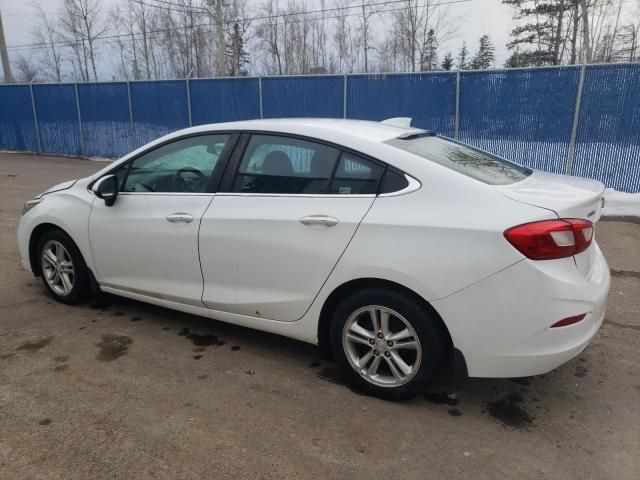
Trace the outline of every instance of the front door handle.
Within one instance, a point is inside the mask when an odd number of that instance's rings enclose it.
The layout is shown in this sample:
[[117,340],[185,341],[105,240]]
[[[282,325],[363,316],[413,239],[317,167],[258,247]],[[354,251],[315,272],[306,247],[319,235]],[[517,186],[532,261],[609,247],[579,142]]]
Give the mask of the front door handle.
[[298,221],[304,225],[311,226],[316,225],[320,225],[324,226],[329,227],[335,226],[339,222],[336,218],[324,215],[311,215],[303,217]]
[[194,217],[191,215],[187,213],[174,213],[174,214],[167,215],[166,220],[172,223],[189,223],[193,221]]

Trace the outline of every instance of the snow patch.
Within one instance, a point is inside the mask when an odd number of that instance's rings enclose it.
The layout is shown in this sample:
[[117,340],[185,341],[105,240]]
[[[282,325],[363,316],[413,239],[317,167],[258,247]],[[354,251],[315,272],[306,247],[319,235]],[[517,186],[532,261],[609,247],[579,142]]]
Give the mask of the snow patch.
[[630,193],[620,192],[609,188],[605,190],[605,206],[603,212],[603,216],[633,216],[640,217],[640,193]]

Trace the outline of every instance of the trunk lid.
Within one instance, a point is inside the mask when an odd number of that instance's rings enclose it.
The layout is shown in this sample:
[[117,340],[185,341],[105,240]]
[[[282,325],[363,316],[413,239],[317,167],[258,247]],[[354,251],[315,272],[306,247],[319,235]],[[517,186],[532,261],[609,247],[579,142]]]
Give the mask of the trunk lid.
[[[588,220],[595,224],[601,217],[604,204],[604,186],[600,181],[539,171],[535,171],[523,181],[512,184],[494,187],[508,198],[515,201],[551,210],[560,218],[578,218]],[[578,270],[586,278],[591,274],[596,248],[593,243],[590,248],[574,257]]]

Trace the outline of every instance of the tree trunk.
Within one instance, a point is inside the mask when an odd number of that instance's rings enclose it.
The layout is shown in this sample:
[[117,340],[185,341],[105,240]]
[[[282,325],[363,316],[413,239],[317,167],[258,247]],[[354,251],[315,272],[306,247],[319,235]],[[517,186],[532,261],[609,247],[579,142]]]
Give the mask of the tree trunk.
[[590,39],[589,18],[589,14],[586,0],[580,0],[581,8],[582,25],[583,45],[583,57],[585,63],[590,63],[592,60],[592,56]]
[[574,0],[573,17],[573,25],[571,39],[571,48],[570,61],[569,63],[573,65],[576,64],[577,56],[577,40],[579,20],[579,5],[577,0]]
[[560,50],[560,45],[562,37],[562,29],[565,6],[565,0],[561,0],[559,7],[558,18],[556,32],[554,42],[554,49],[553,64],[557,66],[560,62],[559,54]]

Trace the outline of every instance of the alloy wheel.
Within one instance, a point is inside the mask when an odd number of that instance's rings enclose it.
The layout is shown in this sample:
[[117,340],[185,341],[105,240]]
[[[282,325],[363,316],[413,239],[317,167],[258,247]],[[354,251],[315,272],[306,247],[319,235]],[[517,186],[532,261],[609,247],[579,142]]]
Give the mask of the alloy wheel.
[[75,279],[75,272],[73,262],[69,253],[62,243],[54,240],[50,240],[43,246],[41,257],[41,263],[43,275],[50,288],[57,294],[61,296],[66,296],[70,294],[73,288]]
[[374,385],[386,387],[397,387],[405,384],[413,378],[419,370],[422,357],[421,345],[417,334],[409,322],[400,314],[386,307],[373,305],[360,308],[351,314],[345,324],[342,334],[342,342],[346,356],[351,366],[365,379]]

